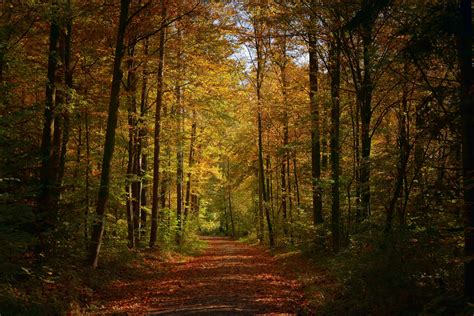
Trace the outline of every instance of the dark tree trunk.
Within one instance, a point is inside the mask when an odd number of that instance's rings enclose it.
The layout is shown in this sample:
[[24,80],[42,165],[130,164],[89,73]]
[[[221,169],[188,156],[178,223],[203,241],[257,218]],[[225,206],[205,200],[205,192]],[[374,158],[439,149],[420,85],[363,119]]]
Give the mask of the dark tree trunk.
[[322,190],[320,184],[321,167],[320,146],[319,133],[320,135],[319,120],[319,109],[317,96],[318,90],[318,81],[317,77],[318,73],[317,42],[316,38],[312,35],[310,35],[309,44],[309,80],[310,90],[309,94],[310,100],[311,128],[311,165],[312,187],[313,217],[314,226],[320,223],[323,223],[322,208]]
[[123,74],[121,68],[121,64],[125,49],[124,46],[124,40],[127,24],[130,0],[121,0],[120,15],[115,51],[113,73],[112,83],[110,97],[109,110],[103,156],[101,177],[95,218],[93,224],[91,240],[88,257],[88,261],[94,268],[97,267],[99,254],[103,236],[105,223],[105,213],[109,192],[110,172],[115,143],[115,136],[118,118],[118,110],[120,102],[120,86]]
[[192,117],[191,137],[190,141],[190,145],[188,161],[188,166],[189,170],[187,174],[186,188],[185,199],[185,204],[184,217],[183,224],[185,225],[190,209],[191,199],[191,180],[192,174],[191,169],[194,163],[194,158],[195,152],[194,145],[195,147],[196,131],[197,126],[196,117],[196,112],[194,108],[193,110]]
[[90,167],[90,138],[89,115],[87,109],[85,115],[85,126],[86,132],[85,136],[86,140],[86,163],[85,186],[85,199],[84,222],[84,231],[86,246],[89,239],[89,225],[90,203],[90,174],[91,170]]
[[340,115],[340,50],[337,43],[333,42],[331,45],[329,54],[331,89],[331,99],[332,103],[331,112],[331,126],[330,149],[331,170],[332,180],[331,188],[332,194],[331,217],[332,245],[335,252],[339,251],[340,245],[340,238],[341,234],[340,229],[341,225],[340,220],[340,182],[339,182],[340,166]]
[[363,72],[360,76],[362,80],[357,96],[360,109],[361,135],[361,154],[360,177],[360,194],[361,198],[360,213],[361,219],[369,217],[371,212],[370,207],[371,192],[370,185],[371,163],[370,164],[371,146],[371,140],[370,125],[372,114],[372,108],[371,104],[372,100],[373,85],[372,80],[372,62],[371,49],[373,20],[363,25],[362,35],[363,55]]
[[[128,232],[129,246],[132,248],[139,246],[140,238],[140,207],[139,184],[137,188],[137,168],[140,164],[139,158],[140,160],[139,154],[137,151],[137,127],[138,123],[137,118],[137,108],[136,99],[137,81],[135,71],[134,54],[135,56],[135,47],[133,43],[128,45],[127,77],[126,88],[128,96],[127,98],[128,108],[128,127],[129,131],[128,152],[127,177],[126,182],[127,201],[126,204],[127,210]],[[131,38],[130,43],[134,42],[136,38]]]
[[[258,17],[256,17],[254,21],[254,36],[257,62],[256,69],[256,83],[257,105],[258,142],[258,170],[259,192],[259,207],[260,217],[263,221],[263,212],[265,213],[269,238],[270,247],[274,247],[274,237],[268,204],[268,196],[265,184],[265,174],[263,152],[263,137],[262,114],[262,99],[261,92],[263,81],[263,76],[265,61],[264,61],[262,25]],[[263,226],[263,223],[259,225]],[[261,233],[263,236],[263,231]]]
[[[283,122],[283,147],[281,165],[281,207],[283,218],[283,227],[284,235],[288,236],[288,212],[287,201],[288,197],[287,186],[287,175],[290,167],[288,158],[289,154],[288,144],[289,142],[289,135],[288,102],[288,85],[286,69],[287,61],[287,53],[286,40],[283,36],[281,40],[281,54],[282,62],[279,63],[281,85],[281,89],[283,100],[283,110],[282,108],[283,116],[282,118]],[[288,176],[288,182],[291,180]]]
[[[401,195],[404,181],[406,177],[406,171],[409,159],[410,149],[407,128],[408,99],[407,82],[403,86],[403,90],[401,104],[398,115],[399,131],[398,141],[399,147],[399,159],[397,169],[397,174],[393,194],[388,204],[384,232],[387,236],[392,230],[393,219],[397,202]],[[407,70],[405,66],[405,74]]]
[[157,238],[158,222],[160,201],[159,200],[158,190],[160,183],[160,144],[161,122],[161,111],[163,100],[163,87],[165,42],[166,30],[165,26],[167,14],[166,0],[161,0],[161,28],[159,38],[159,50],[158,54],[159,60],[157,78],[157,92],[155,114],[154,146],[153,182],[152,195],[152,211],[151,218],[150,241],[149,246],[154,248]]
[[175,85],[176,103],[177,136],[176,159],[177,159],[176,178],[176,190],[177,212],[177,233],[176,238],[177,244],[180,244],[182,239],[183,221],[183,199],[184,163],[183,143],[184,143],[183,137],[184,129],[184,108],[181,82],[181,78],[183,70],[183,56],[181,48],[182,42],[182,30],[178,27],[177,60],[177,69],[178,73]]
[[297,212],[299,212],[300,204],[300,196],[298,179],[297,166],[297,160],[296,153],[294,153],[293,162],[293,163],[294,183],[296,192],[297,204]]
[[73,75],[71,66],[72,32],[72,11],[70,0],[68,0],[66,6],[67,16],[66,21],[67,19],[64,37],[64,50],[62,60],[63,60],[64,76],[65,85],[66,89],[65,94],[65,108],[62,113],[63,117],[63,134],[60,153],[57,180],[57,185],[59,192],[59,198],[60,200],[62,191],[67,149],[67,145],[69,141],[70,125],[70,112],[69,108],[71,103],[73,84]]
[[53,16],[51,20],[49,39],[48,62],[45,105],[41,147],[40,151],[41,161],[40,181],[41,185],[38,200],[38,213],[37,226],[39,237],[39,243],[44,245],[45,239],[42,233],[53,228],[57,218],[57,211],[53,199],[56,176],[54,173],[55,168],[53,165],[52,153],[53,149],[52,138],[55,126],[56,97],[57,85],[56,81],[57,79],[59,43],[60,35],[60,28],[56,20],[57,3],[53,1]]
[[229,187],[228,193],[228,197],[227,195],[228,200],[228,204],[230,219],[231,223],[232,235],[230,236],[234,237],[236,236],[235,231],[234,217],[233,216],[232,203],[231,190]]
[[140,204],[141,234],[144,236],[146,232],[147,218],[147,213],[145,209],[148,203],[147,190],[148,182],[145,177],[148,169],[148,156],[146,151],[147,143],[147,137],[146,118],[148,107],[147,96],[148,90],[148,66],[147,62],[148,54],[148,38],[145,38],[144,49],[145,61],[143,67],[143,75],[141,93],[139,131],[137,149],[137,154],[141,156],[141,167],[137,170],[137,174],[141,180]]

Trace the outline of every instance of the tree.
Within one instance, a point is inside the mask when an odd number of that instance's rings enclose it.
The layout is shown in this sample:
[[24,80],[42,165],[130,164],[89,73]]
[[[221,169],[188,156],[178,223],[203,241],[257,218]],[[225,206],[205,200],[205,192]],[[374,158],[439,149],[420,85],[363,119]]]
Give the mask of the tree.
[[[52,209],[52,193],[55,177],[53,173],[52,158],[52,138],[54,126],[55,110],[55,97],[57,88],[56,83],[58,64],[58,49],[60,32],[57,18],[53,15],[51,18],[49,38],[48,67],[46,90],[46,96],[44,114],[44,118],[43,133],[41,145],[41,173],[40,177],[41,181],[41,189],[38,202],[40,210],[39,216],[43,217],[41,222],[51,226],[55,217],[54,213],[56,210]],[[57,3],[52,4],[53,13],[57,10]],[[45,224],[39,224],[42,226]]]
[[125,50],[124,40],[129,16],[129,12],[130,0],[121,0],[120,5],[120,13],[115,50],[113,71],[107,124],[102,165],[102,170],[96,210],[96,216],[94,220],[91,236],[91,240],[89,248],[88,261],[94,268],[97,267],[100,249],[105,226],[105,212],[109,194],[110,172],[111,165],[115,144],[115,137],[118,117],[117,114],[120,103],[120,88],[122,77],[121,65]]
[[163,85],[164,69],[165,47],[166,26],[167,10],[166,0],[161,0],[161,27],[159,37],[159,47],[158,58],[159,58],[157,74],[157,93],[155,111],[154,151],[153,179],[152,200],[152,212],[150,236],[150,247],[152,247],[156,244],[160,202],[159,198],[160,172],[160,149],[161,115],[163,100]]
[[269,238],[270,247],[274,247],[274,241],[273,230],[268,207],[268,193],[265,187],[265,175],[263,153],[263,142],[262,111],[262,94],[261,96],[264,73],[265,62],[264,57],[263,27],[264,29],[263,18],[261,15],[264,3],[260,3],[255,6],[256,13],[252,18],[254,36],[253,37],[255,47],[256,59],[256,81],[255,86],[257,98],[257,114],[258,136],[258,172],[259,194],[259,209],[261,214],[264,210],[267,222],[267,226]]
[[330,148],[331,172],[331,178],[332,182],[331,187],[332,202],[331,207],[331,227],[333,243],[333,250],[337,252],[340,247],[340,241],[341,235],[340,228],[341,224],[340,199],[340,182],[339,178],[340,172],[340,66],[340,49],[338,45],[338,33],[336,32],[330,44],[331,45],[329,55],[329,69],[331,89],[331,125]]
[[315,11],[316,9],[316,1],[311,1],[310,14],[311,21],[310,25],[310,29],[308,33],[309,59],[309,90],[310,106],[311,128],[311,165],[312,187],[313,215],[313,219],[314,225],[321,223],[324,221],[322,214],[322,191],[320,183],[321,170],[320,141],[319,104],[318,95],[318,70],[319,66],[318,55],[318,45],[315,28],[317,23]]

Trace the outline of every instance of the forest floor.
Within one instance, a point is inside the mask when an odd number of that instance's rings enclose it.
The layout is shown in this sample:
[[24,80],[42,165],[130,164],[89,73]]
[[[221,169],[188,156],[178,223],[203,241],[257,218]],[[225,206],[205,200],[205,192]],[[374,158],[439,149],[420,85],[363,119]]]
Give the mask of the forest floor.
[[293,272],[294,266],[281,261],[278,256],[273,256],[262,247],[251,246],[228,238],[216,237],[201,237],[208,244],[204,252],[194,257],[179,257],[164,261],[151,253],[146,256],[134,275],[111,283],[94,294],[95,313],[124,313],[154,315],[178,314],[183,315],[217,315],[284,314],[307,314],[307,304],[304,299],[302,283],[297,280],[297,275]]

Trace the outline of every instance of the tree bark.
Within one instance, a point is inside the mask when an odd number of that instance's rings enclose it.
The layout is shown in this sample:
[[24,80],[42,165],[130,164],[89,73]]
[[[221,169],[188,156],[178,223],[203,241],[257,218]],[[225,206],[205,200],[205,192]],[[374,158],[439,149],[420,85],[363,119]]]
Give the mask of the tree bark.
[[148,203],[147,191],[148,187],[148,182],[145,177],[148,169],[148,156],[146,151],[147,143],[147,137],[146,118],[148,107],[147,97],[148,89],[148,65],[147,61],[148,55],[148,49],[149,45],[148,38],[146,38],[144,44],[144,49],[145,61],[143,67],[143,72],[140,107],[139,131],[137,149],[137,154],[141,156],[141,165],[137,171],[137,174],[140,178],[141,184],[140,203],[141,234],[144,236],[146,232],[147,220],[147,213],[145,209]]
[[140,216],[139,212],[140,208],[140,198],[137,186],[137,177],[136,172],[137,166],[141,163],[138,161],[139,157],[137,151],[137,116],[136,93],[137,87],[136,80],[134,59],[135,51],[135,45],[130,43],[135,42],[135,38],[131,38],[128,45],[127,78],[126,84],[128,109],[128,128],[129,130],[127,176],[126,181],[127,203],[126,201],[127,213],[128,231],[129,247],[134,248],[139,246],[140,238]]
[[317,77],[318,71],[317,44],[316,38],[310,33],[309,46],[309,80],[310,90],[309,94],[310,100],[311,130],[311,165],[312,187],[313,219],[314,225],[325,222],[322,215],[322,191],[320,183],[321,168],[320,145],[319,132],[320,134],[319,121],[319,110],[317,94],[318,92],[318,81]]
[[[388,204],[384,232],[386,236],[390,234],[392,230],[392,224],[397,202],[401,195],[404,181],[406,177],[406,171],[409,159],[410,149],[407,130],[408,98],[407,83],[404,83],[403,88],[401,104],[398,115],[399,131],[398,141],[399,147],[399,159],[397,169],[397,174],[393,194]],[[407,73],[407,68],[406,66],[403,73]]]
[[121,68],[121,64],[125,49],[124,46],[124,41],[127,24],[130,0],[121,0],[120,10],[120,14],[115,51],[113,73],[112,83],[110,95],[109,110],[103,156],[101,177],[96,210],[96,216],[93,223],[92,233],[88,257],[88,262],[93,268],[97,267],[99,255],[105,224],[105,212],[109,194],[109,188],[111,163],[113,155],[115,143],[115,136],[118,118],[118,110],[120,102],[119,98],[120,94],[120,86],[123,74]]
[[263,153],[263,138],[262,115],[262,101],[261,90],[263,82],[264,60],[263,51],[264,47],[263,46],[262,21],[260,21],[260,17],[254,17],[254,36],[257,62],[256,69],[256,83],[257,105],[258,142],[258,159],[259,203],[259,207],[260,215],[263,211],[266,217],[269,236],[269,241],[270,247],[274,246],[273,230],[267,203],[268,201],[268,196],[265,184],[265,175]]
[[66,23],[64,37],[64,51],[62,56],[64,72],[64,80],[66,89],[65,94],[65,107],[62,114],[63,116],[63,135],[61,144],[61,148],[59,156],[59,162],[57,180],[57,187],[59,191],[59,200],[61,197],[63,186],[67,148],[69,140],[70,128],[70,110],[69,108],[71,103],[73,84],[73,74],[71,66],[72,35],[72,14],[71,1],[67,0],[66,7]]
[[188,167],[189,169],[187,175],[186,188],[185,193],[185,203],[184,218],[183,222],[185,225],[190,210],[191,198],[191,182],[192,174],[191,169],[194,163],[194,159],[195,149],[194,150],[196,135],[196,130],[197,126],[196,117],[196,111],[197,110],[193,109],[192,114],[192,122],[191,133],[190,146],[188,160]]
[[160,0],[161,8],[161,28],[159,38],[159,53],[158,51],[159,58],[157,78],[157,92],[155,112],[154,148],[153,182],[152,195],[152,211],[151,218],[150,241],[149,246],[154,248],[157,238],[158,221],[160,204],[158,192],[160,182],[160,144],[161,122],[161,110],[163,102],[163,98],[164,88],[163,89],[165,46],[166,26],[167,11],[166,0]]
[[371,212],[370,208],[371,192],[370,183],[371,165],[370,161],[371,149],[371,144],[370,125],[372,114],[372,104],[371,106],[373,89],[372,76],[372,59],[370,50],[372,41],[372,34],[373,20],[371,19],[362,26],[363,64],[363,74],[359,74],[362,80],[357,96],[360,109],[361,135],[361,154],[360,177],[360,194],[361,198],[360,213],[360,220],[369,217]]
[[177,212],[177,231],[176,238],[177,244],[180,244],[182,240],[183,222],[183,193],[184,169],[183,165],[184,161],[183,147],[184,143],[183,137],[184,129],[184,108],[181,83],[181,78],[183,70],[183,56],[181,48],[182,42],[182,30],[178,25],[177,37],[178,35],[177,54],[176,56],[177,60],[177,69],[178,73],[175,84],[176,104],[177,136],[176,157],[177,161],[176,172],[176,190]]
[[54,203],[54,188],[56,179],[54,163],[52,155],[53,148],[52,139],[55,126],[55,121],[57,81],[58,59],[60,32],[60,28],[56,20],[58,2],[53,1],[52,8],[52,15],[50,25],[48,60],[47,80],[45,92],[45,98],[44,119],[40,152],[41,157],[40,184],[40,189],[38,197],[37,230],[40,247],[44,248],[46,242],[44,233],[53,228],[57,219],[57,209]]
[[332,247],[335,252],[339,251],[340,245],[340,225],[340,183],[339,179],[340,169],[340,104],[340,50],[334,39],[331,45],[329,54],[331,90],[331,99],[332,103],[331,112],[331,126],[330,149],[331,171],[332,180],[331,189],[332,196],[331,215]]

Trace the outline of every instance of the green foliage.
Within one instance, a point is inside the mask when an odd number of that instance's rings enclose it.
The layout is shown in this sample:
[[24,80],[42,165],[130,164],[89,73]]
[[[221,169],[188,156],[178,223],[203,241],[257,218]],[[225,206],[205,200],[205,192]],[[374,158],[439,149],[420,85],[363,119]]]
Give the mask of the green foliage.
[[364,233],[353,236],[350,247],[333,256],[323,254],[328,259],[321,259],[322,252],[312,255],[316,260],[316,264],[328,268],[336,277],[340,285],[340,297],[325,303],[320,310],[322,315],[348,314],[355,315],[420,315],[462,315],[467,305],[457,294],[459,282],[455,276],[460,274],[461,265],[456,253],[452,251],[454,245],[456,249],[456,238],[450,237],[444,238],[443,247],[434,246],[433,239],[435,235],[416,232],[401,232],[393,235],[390,239],[377,234],[368,235]]

